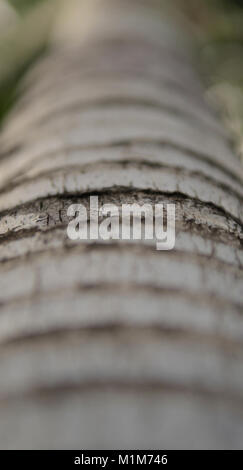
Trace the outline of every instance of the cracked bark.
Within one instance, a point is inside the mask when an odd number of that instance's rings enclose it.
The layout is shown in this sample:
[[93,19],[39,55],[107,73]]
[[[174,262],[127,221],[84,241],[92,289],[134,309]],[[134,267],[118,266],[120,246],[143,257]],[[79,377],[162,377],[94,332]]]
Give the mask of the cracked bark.
[[[190,58],[190,41],[175,27],[139,2],[104,1],[102,10],[98,7],[85,37],[75,30],[75,40],[69,35],[62,41],[58,40],[49,53],[29,73],[23,82],[21,99],[11,113],[0,137],[0,227],[0,447],[5,448],[170,448],[242,448],[243,420],[243,346],[243,331],[242,168],[217,117],[205,101],[201,84]],[[154,252],[153,241],[73,243],[66,238],[67,208],[71,203],[83,203],[87,208],[90,194],[99,194],[100,204],[172,202],[176,204],[176,247],[171,253]]]

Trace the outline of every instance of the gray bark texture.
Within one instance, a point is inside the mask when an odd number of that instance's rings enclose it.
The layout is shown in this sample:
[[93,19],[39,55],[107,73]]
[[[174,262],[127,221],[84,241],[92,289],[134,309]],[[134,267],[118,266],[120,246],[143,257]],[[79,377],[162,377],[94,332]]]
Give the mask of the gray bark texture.
[[[203,88],[193,63],[190,39],[148,2],[105,1],[88,3],[87,12],[77,9],[73,17],[66,17],[66,32],[63,38],[57,26],[50,52],[34,66],[23,81],[20,99],[8,118],[0,138],[0,448],[47,448],[125,449],[198,448],[241,448],[243,443],[243,331],[242,168],[216,115],[205,101]],[[100,203],[169,202],[176,204],[176,247],[170,252],[157,252],[154,245],[145,241],[73,242],[67,238],[67,209],[70,204],[80,202],[88,207],[90,195],[99,195]]]

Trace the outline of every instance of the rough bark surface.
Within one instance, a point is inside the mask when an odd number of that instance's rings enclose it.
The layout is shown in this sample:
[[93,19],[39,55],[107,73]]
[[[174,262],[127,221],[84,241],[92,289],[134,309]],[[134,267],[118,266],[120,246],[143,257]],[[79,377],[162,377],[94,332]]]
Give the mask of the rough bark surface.
[[[204,100],[203,89],[191,61],[189,41],[155,11],[144,8],[140,2],[100,2],[86,33],[61,43],[57,41],[48,55],[33,68],[23,83],[22,96],[9,118],[0,138],[0,448],[240,448],[243,443],[243,253],[242,246],[243,200],[242,169],[217,118]],[[157,202],[174,202],[176,206],[176,246],[172,252],[156,252],[154,244],[145,241],[117,242],[72,242],[67,239],[67,207],[74,202],[81,202],[88,207],[89,195],[99,194],[100,203]]]

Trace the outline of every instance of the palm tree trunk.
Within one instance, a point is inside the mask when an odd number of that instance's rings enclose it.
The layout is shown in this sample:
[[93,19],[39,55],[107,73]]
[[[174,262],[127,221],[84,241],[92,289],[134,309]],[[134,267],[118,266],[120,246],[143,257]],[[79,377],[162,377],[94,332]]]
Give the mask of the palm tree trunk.
[[[121,0],[99,2],[93,11],[89,0],[87,16],[76,10],[64,37],[56,33],[51,50],[30,72],[24,80],[20,100],[10,115],[0,138],[0,395],[0,448],[6,448],[179,448],[237,448],[242,445],[243,425],[243,324],[242,169],[216,116],[205,101],[201,83],[193,63],[193,51],[186,34],[168,22],[159,11],[148,8],[141,3]],[[73,243],[67,237],[67,207],[73,203],[82,203],[88,207],[90,195],[99,195],[100,203],[163,202],[176,204],[176,247],[171,252],[160,252],[143,240],[131,243],[119,241]]]

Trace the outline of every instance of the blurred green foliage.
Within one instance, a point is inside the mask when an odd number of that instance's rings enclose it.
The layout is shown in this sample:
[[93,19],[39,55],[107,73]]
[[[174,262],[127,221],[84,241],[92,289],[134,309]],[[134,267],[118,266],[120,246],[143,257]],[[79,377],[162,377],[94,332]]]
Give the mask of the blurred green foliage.
[[236,150],[243,160],[243,0],[175,0],[178,7],[189,21],[194,32],[198,37],[200,47],[199,48],[201,60],[201,68],[205,81],[205,85],[208,91],[207,95],[217,104],[221,112],[223,119],[233,138]]
[[48,46],[48,35],[50,31],[52,22],[56,11],[57,1],[51,0],[7,0],[7,3],[14,5],[21,14],[14,17],[14,21],[10,28],[6,28],[0,29],[0,127],[4,119],[18,97],[18,86],[22,78],[35,61],[41,56]]
[[15,8],[18,12],[23,13],[21,12],[26,12],[29,8],[33,7],[39,3],[48,0],[8,0],[8,3]]
[[36,53],[27,60],[22,62],[24,63],[21,66],[17,67],[15,71],[7,78],[0,83],[0,127],[8,112],[12,107],[16,101],[18,97],[18,85],[23,77],[27,71],[40,55],[42,55],[47,47],[45,44],[40,49],[36,51]]

